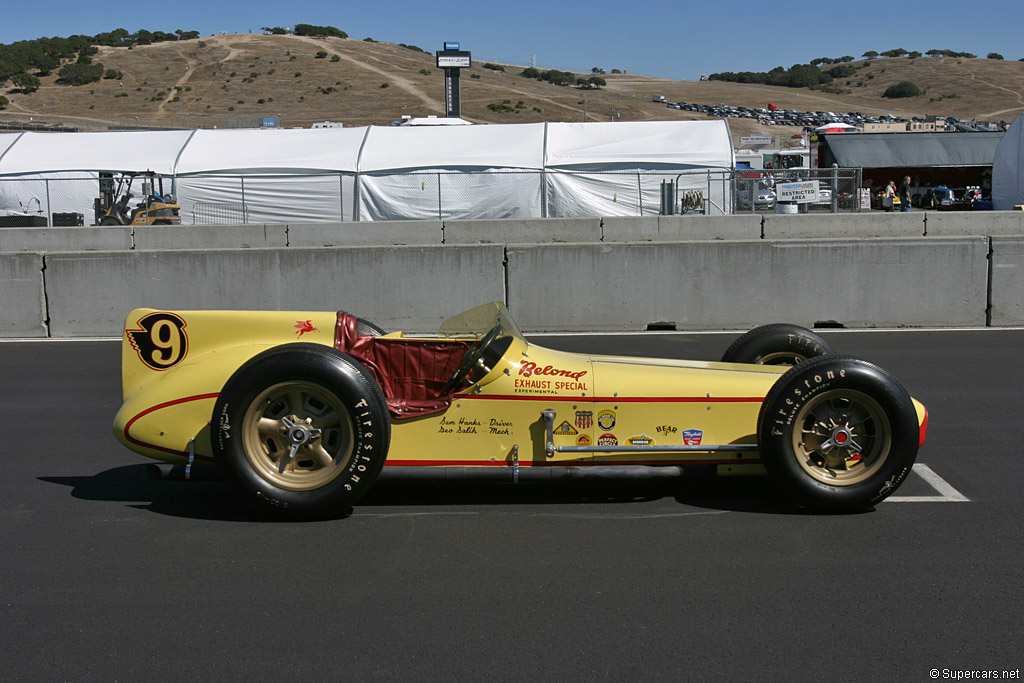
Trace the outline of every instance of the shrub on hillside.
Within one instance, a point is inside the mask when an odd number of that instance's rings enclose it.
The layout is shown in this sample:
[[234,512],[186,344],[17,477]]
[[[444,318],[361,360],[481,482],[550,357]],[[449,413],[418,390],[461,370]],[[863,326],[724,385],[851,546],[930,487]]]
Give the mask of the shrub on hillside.
[[306,36],[323,37],[327,36],[332,37],[347,38],[348,34],[333,26],[319,26],[307,24],[296,24],[294,28],[294,34],[300,36]]
[[894,99],[899,98],[914,97],[922,95],[920,88],[910,81],[903,81],[886,89],[882,97]]

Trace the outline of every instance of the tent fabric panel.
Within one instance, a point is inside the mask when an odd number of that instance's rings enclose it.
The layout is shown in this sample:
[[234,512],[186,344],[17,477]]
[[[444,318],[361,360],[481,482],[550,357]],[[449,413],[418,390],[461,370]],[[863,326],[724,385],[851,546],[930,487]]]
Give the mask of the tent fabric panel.
[[541,216],[541,172],[483,172],[454,172],[449,169],[433,169],[410,173],[362,175],[359,183],[360,220],[453,219],[528,218]]
[[2,163],[2,159],[5,154],[12,145],[15,144],[18,139],[23,133],[0,133],[0,163]]
[[638,165],[661,164],[677,167],[732,168],[734,163],[732,146],[727,122],[723,120],[706,121],[583,123],[549,123],[545,167],[567,167],[629,163]]
[[355,172],[360,148],[368,129],[362,128],[335,128],[282,130],[274,129],[198,130],[180,156],[176,170],[178,174],[186,174],[246,171],[258,173],[267,172],[295,171],[299,172],[320,171]]
[[51,217],[55,213],[82,213],[84,223],[89,226],[94,220],[94,199],[99,195],[98,173],[69,172],[63,173],[27,174],[9,177],[0,177],[0,215],[40,215]]
[[54,133],[29,132],[23,135],[0,160],[0,175],[69,171],[129,171],[140,172],[149,170],[168,175],[174,172],[174,162],[193,131],[119,131],[115,132]]
[[432,168],[514,168],[537,169],[542,168],[545,123],[499,125],[370,127],[359,163],[360,172],[373,172],[390,170]]
[[915,168],[937,166],[985,166],[993,163],[997,146],[1004,133],[911,133],[903,134],[881,133],[852,134],[846,133],[823,135],[839,167],[880,168]]
[[1024,114],[1020,114],[1014,121],[1006,132],[996,151],[992,174],[992,194],[993,210],[1011,210],[1017,205],[1024,205]]
[[202,175],[178,177],[176,200],[181,207],[182,222],[188,224],[334,222],[352,220],[352,177],[339,174],[325,174],[312,176],[214,176]]

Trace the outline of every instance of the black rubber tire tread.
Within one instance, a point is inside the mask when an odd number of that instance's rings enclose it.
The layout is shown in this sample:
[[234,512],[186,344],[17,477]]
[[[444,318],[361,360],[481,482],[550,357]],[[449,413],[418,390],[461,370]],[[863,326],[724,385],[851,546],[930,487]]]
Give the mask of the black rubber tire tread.
[[384,329],[372,322],[361,318],[357,318],[358,326],[358,333],[361,335],[369,335],[374,337],[386,335],[386,331]]
[[[896,378],[880,367],[862,359],[840,356],[824,356],[811,359],[793,367],[778,379],[766,396],[758,416],[758,440],[761,459],[773,484],[793,502],[817,511],[845,513],[867,510],[894,492],[909,474],[916,458],[920,435],[916,412],[910,396]],[[878,403],[888,419],[891,438],[889,453],[877,472],[864,481],[847,486],[830,486],[814,479],[802,469],[792,448],[793,419],[804,405],[822,391],[835,388],[857,390],[869,396]]]
[[807,328],[787,323],[776,323],[756,327],[737,338],[727,349],[721,358],[722,362],[752,363],[757,364],[770,354],[779,353],[792,353],[801,355],[806,359],[827,355],[835,355],[835,350],[825,339]]
[[[212,425],[212,438],[215,457],[241,491],[258,505],[302,515],[328,516],[343,513],[370,489],[385,463],[390,442],[390,420],[383,393],[371,373],[353,358],[328,346],[309,343],[289,343],[266,350],[246,362],[226,382],[215,404]],[[232,434],[232,429],[241,429],[246,412],[259,394],[274,384],[297,380],[316,382],[340,398],[358,432],[353,435],[353,455],[345,471],[319,488],[305,491],[293,491],[280,488],[259,475],[250,464],[245,454],[242,434]]]

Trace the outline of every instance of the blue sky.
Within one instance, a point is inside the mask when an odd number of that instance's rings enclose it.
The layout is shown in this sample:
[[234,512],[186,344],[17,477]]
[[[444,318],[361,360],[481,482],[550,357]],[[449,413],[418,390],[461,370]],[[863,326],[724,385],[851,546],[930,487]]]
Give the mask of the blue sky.
[[444,40],[456,40],[478,60],[503,60],[526,63],[535,56],[538,67],[588,71],[593,67],[688,80],[717,71],[766,71],[776,66],[787,67],[819,57],[860,56],[866,51],[947,49],[974,53],[981,57],[995,51],[1009,60],[1024,59],[1024,0],[988,0],[976,3],[945,0],[922,2],[774,2],[770,0],[692,3],[639,0],[616,2],[605,0],[546,2],[531,0],[495,4],[398,0],[347,2],[312,0],[276,1],[252,0],[244,5],[186,0],[170,3],[130,3],[101,7],[89,2],[54,0],[42,6],[24,2],[8,3],[0,23],[0,44],[45,36],[90,35],[120,27],[130,30],[198,30],[201,34],[258,32],[261,26],[291,26],[297,23],[337,26],[356,39],[365,38],[416,45],[430,52],[441,48]]

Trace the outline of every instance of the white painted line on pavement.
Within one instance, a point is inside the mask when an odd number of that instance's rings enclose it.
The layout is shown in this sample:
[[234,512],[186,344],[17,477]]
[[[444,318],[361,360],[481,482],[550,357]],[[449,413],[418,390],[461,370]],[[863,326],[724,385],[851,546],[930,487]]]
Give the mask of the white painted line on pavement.
[[913,467],[912,471],[916,473],[938,492],[939,496],[891,496],[883,502],[969,502],[969,499],[958,491],[926,465],[917,462]]

